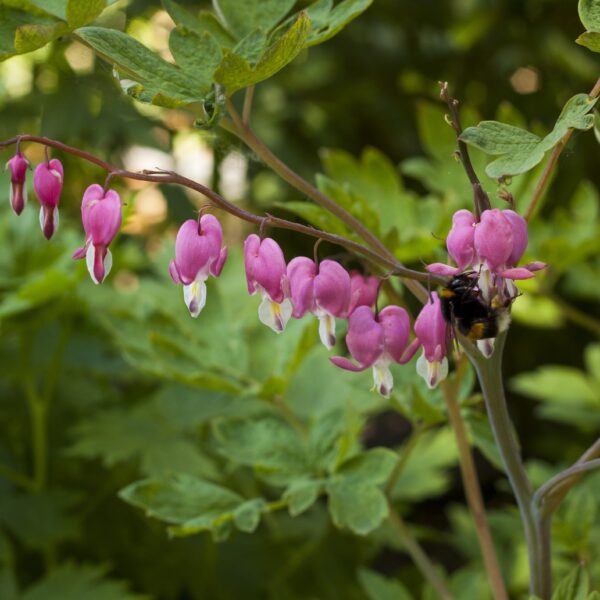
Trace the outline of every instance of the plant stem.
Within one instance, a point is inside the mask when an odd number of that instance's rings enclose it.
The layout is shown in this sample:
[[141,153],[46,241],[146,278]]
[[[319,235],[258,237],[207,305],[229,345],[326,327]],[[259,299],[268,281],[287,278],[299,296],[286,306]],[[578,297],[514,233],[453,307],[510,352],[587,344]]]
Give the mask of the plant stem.
[[[525,219],[529,221],[542,197],[560,155],[562,151],[570,139],[573,133],[574,129],[568,129],[566,133],[554,148],[537,184],[532,197],[524,215]],[[593,99],[600,94],[600,80],[599,78],[589,94]]]
[[445,379],[442,383],[442,391],[446,404],[451,425],[454,432],[459,454],[459,460],[463,484],[468,504],[473,518],[480,547],[493,596],[497,600],[508,600],[508,596],[500,568],[492,537],[487,520],[479,482],[469,442],[457,397],[457,390]]
[[[241,119],[232,103],[228,99],[227,106],[232,121],[222,120],[220,124],[225,129],[235,135],[257,154],[261,160],[283,179],[292,186],[337,217],[353,231],[357,233],[368,245],[382,256],[395,263],[401,265],[392,252],[358,219],[303,178],[282,161],[261,141],[247,124]],[[424,302],[428,297],[427,291],[421,284],[408,279],[405,284],[416,297]]]
[[523,524],[528,548],[530,571],[530,592],[543,600],[549,600],[551,593],[551,570],[549,546],[550,542],[548,524],[539,518],[532,505],[533,489],[525,470],[520,454],[520,449],[507,408],[502,379],[502,357],[506,336],[506,331],[497,337],[493,355],[488,360],[478,351],[475,345],[466,340],[461,340],[461,344],[475,367],[486,405],[489,419],[497,446],[500,452],[506,472],[516,499]]
[[255,90],[255,86],[253,85],[246,88],[243,109],[242,116],[242,120],[245,126],[249,126],[252,108],[253,99]]
[[399,514],[390,505],[389,514],[389,521],[392,526],[402,541],[407,551],[418,568],[424,577],[432,586],[443,600],[454,600],[452,595],[433,564]]

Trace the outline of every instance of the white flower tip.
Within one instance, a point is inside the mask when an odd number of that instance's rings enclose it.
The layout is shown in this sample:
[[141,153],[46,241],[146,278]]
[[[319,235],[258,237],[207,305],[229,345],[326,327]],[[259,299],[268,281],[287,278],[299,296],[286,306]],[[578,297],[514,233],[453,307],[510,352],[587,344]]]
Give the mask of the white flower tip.
[[479,350],[485,358],[489,358],[493,355],[495,338],[489,338],[487,339],[477,340],[477,346]]
[[374,383],[372,390],[377,392],[382,396],[387,399],[390,397],[393,386],[393,376],[389,368],[389,361],[380,359],[374,364],[372,368]]
[[448,361],[445,356],[441,361],[428,361],[423,353],[417,361],[416,366],[417,373],[423,378],[429,389],[433,389],[436,388],[440,381],[444,380],[448,374]]
[[292,305],[290,300],[286,299],[281,303],[273,302],[266,292],[263,292],[263,298],[258,310],[259,320],[264,324],[278,334],[283,332],[292,314]]
[[323,315],[318,316],[319,322],[319,332],[320,340],[327,349],[330,350],[335,346],[337,340],[336,339],[335,330],[336,326],[335,317],[325,312]]
[[205,279],[199,278],[188,285],[184,285],[183,288],[184,301],[192,317],[197,318],[204,307],[206,302],[206,286]]

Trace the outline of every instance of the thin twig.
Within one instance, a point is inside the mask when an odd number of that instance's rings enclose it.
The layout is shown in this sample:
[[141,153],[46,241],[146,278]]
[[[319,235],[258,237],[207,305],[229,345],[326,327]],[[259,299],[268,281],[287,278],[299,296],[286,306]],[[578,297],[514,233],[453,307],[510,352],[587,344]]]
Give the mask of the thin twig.
[[463,131],[458,108],[459,104],[458,100],[450,96],[447,82],[440,82],[440,97],[448,106],[450,119],[449,123],[453,128],[457,137],[458,147],[458,153],[466,173],[473,188],[475,212],[478,218],[483,211],[491,208],[489,197],[484,190],[472,164],[467,146],[460,138]]
[[[562,151],[570,139],[574,130],[570,128],[554,148],[537,184],[532,197],[524,215],[525,219],[529,221],[542,197],[560,155]],[[590,97],[595,98],[600,94],[600,78],[590,92]]]
[[243,109],[242,118],[244,125],[249,126],[255,89],[255,85],[253,85],[246,88]]

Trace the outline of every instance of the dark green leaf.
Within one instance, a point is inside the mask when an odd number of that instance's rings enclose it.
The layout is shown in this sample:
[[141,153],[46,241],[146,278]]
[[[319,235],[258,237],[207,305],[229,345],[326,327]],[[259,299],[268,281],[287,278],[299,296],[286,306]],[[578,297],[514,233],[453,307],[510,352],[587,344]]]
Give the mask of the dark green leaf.
[[585,32],[576,38],[576,43],[589,49],[594,52],[600,52],[600,32]]
[[578,9],[580,19],[586,29],[593,32],[600,32],[600,0],[579,0]]
[[227,28],[239,38],[244,37],[253,30],[258,28],[269,31],[281,21],[295,4],[296,0],[246,0],[241,3],[237,0],[212,0],[215,10]]
[[211,34],[217,41],[221,47],[231,48],[235,43],[235,39],[221,24],[212,12],[200,12],[198,16],[190,12],[185,8],[172,0],[163,0],[163,5],[175,23],[187,29],[193,31],[197,36],[202,36],[206,33]]
[[177,27],[171,33],[169,39],[169,47],[177,63],[181,68],[192,76],[210,86],[215,71],[221,61],[222,55],[219,44],[211,34],[207,33],[200,35],[191,30],[181,27]]
[[92,21],[102,13],[106,5],[106,0],[68,0],[66,8],[66,17],[69,27],[73,29],[83,26]]
[[[308,13],[311,18],[315,15],[316,21],[306,45],[311,46],[325,42],[337,34],[354,19],[367,9],[371,4],[373,0],[342,0],[331,10],[332,3],[330,0],[326,0],[315,3],[308,8]],[[331,9],[326,13],[327,8]]]
[[400,581],[388,578],[368,569],[359,569],[358,578],[361,586],[370,600],[412,600],[413,596],[408,591]]
[[316,502],[323,485],[320,481],[300,480],[292,482],[283,495],[283,499],[287,501],[290,515],[295,517],[301,514],[310,508]]

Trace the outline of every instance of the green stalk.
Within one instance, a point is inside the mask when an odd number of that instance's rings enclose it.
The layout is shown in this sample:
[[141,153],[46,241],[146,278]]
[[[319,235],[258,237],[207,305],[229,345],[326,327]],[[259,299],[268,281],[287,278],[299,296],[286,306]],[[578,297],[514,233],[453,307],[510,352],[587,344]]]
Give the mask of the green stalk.
[[540,518],[533,506],[533,489],[525,470],[520,453],[520,449],[508,411],[504,391],[502,376],[502,358],[506,337],[506,332],[496,338],[494,353],[489,359],[484,357],[471,342],[461,340],[462,345],[475,368],[485,401],[491,428],[519,509],[524,528],[527,543],[530,569],[530,592],[543,600],[550,600],[551,589],[550,539],[548,522]]

